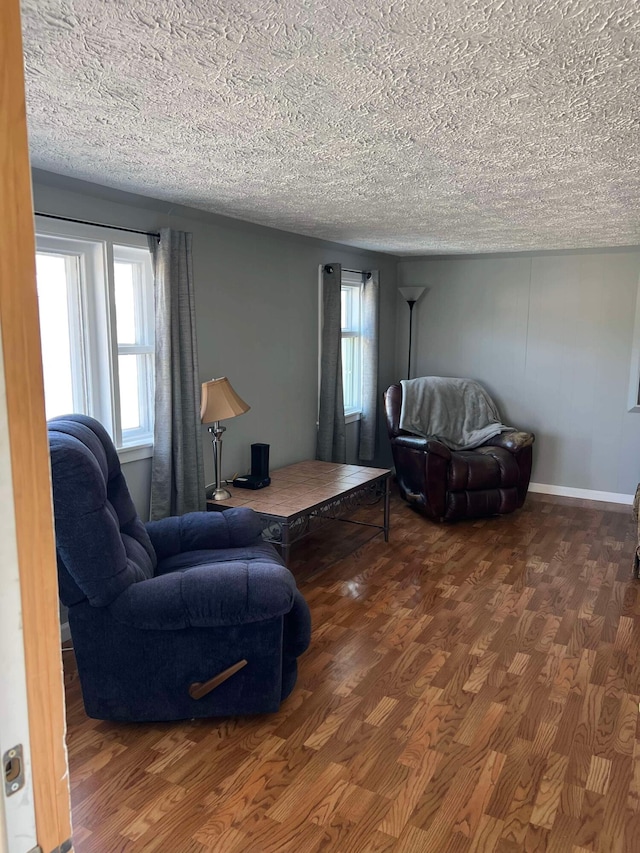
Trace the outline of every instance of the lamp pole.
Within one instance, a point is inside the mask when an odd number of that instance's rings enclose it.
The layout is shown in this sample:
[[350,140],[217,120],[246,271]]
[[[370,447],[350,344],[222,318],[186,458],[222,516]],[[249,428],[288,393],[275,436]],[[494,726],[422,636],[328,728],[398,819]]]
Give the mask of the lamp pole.
[[407,379],[410,379],[411,371],[411,363],[412,341],[412,323],[413,309],[415,305],[417,300],[413,299],[408,301],[409,311],[410,312],[409,321],[409,337],[408,356]]
[[409,343],[408,356],[407,379],[410,379],[411,371],[412,332],[412,326],[413,310],[416,303],[427,289],[425,286],[405,286],[398,288],[401,294],[408,304],[410,313],[409,320]]
[[215,483],[215,488],[211,500],[228,500],[231,496],[230,492],[222,486],[222,444],[223,434],[226,429],[219,421],[215,421],[212,426],[208,426],[208,430],[212,436],[212,442],[214,461]]

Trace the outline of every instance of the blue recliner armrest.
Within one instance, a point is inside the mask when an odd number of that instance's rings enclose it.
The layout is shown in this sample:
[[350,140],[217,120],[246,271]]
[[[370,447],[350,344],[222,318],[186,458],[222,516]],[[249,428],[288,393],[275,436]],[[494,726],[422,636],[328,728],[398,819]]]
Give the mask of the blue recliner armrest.
[[158,558],[162,560],[186,551],[220,549],[242,547],[256,543],[261,535],[263,527],[260,517],[252,510],[246,507],[240,507],[217,512],[194,512],[146,523],[146,528]]
[[311,635],[311,617],[308,605],[300,592],[296,590],[293,607],[286,616],[284,622],[284,640],[283,645],[291,657],[298,657],[309,647]]
[[109,606],[109,612],[120,623],[144,630],[173,630],[194,627],[214,627],[246,624],[283,616],[293,608],[296,589],[295,579],[287,569],[271,562],[253,561],[218,562],[213,566],[195,567],[187,571],[162,575],[132,584]]

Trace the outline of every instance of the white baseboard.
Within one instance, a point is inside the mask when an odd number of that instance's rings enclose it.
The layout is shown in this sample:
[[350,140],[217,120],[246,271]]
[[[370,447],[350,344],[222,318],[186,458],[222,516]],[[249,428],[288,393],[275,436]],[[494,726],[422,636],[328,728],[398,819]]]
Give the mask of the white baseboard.
[[627,494],[607,492],[537,483],[529,483],[529,492],[568,497],[619,504],[629,505],[633,505],[634,495]]
[[70,627],[68,622],[66,622],[61,624],[61,642],[65,642],[71,639]]

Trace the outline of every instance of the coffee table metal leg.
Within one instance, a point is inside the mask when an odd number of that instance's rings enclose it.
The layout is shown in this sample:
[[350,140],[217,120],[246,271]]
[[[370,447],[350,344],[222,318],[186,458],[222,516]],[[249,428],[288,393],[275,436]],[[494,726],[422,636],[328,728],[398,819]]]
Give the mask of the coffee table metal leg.
[[389,530],[390,500],[390,477],[386,477],[385,480],[384,507],[384,541],[389,542]]
[[281,524],[282,536],[281,534],[282,556],[286,566],[288,566],[291,546],[290,541],[290,536],[289,525],[286,521]]

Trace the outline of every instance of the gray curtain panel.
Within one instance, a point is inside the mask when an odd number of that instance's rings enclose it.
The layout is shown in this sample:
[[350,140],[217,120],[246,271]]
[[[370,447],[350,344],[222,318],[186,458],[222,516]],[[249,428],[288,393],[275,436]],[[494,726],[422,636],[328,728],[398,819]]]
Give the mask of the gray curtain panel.
[[321,367],[319,413],[316,459],[323,461],[346,463],[346,441],[343,394],[341,344],[341,264],[333,263],[324,266],[322,270],[322,302]]
[[152,520],[206,509],[200,417],[200,387],[196,343],[194,287],[191,248],[193,235],[165,228],[160,230],[160,242],[150,237],[155,279],[155,404],[154,453],[152,463],[151,498],[150,516]]
[[363,274],[362,318],[363,348],[363,403],[360,424],[359,461],[372,461],[375,455],[378,399],[378,369],[379,281],[378,270]]

